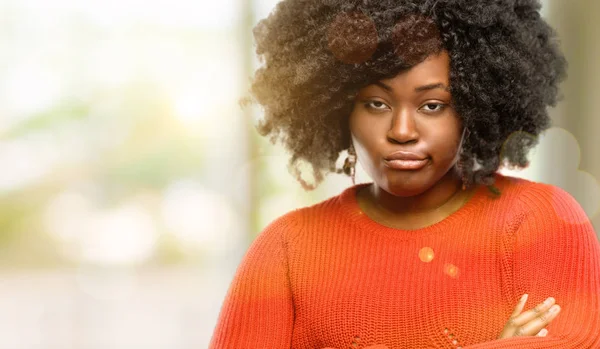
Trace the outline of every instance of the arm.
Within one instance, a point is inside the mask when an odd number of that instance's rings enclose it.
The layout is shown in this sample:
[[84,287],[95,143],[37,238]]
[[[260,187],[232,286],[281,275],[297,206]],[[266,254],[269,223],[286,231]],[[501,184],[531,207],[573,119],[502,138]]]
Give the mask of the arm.
[[280,349],[290,349],[294,318],[294,312],[292,294],[288,277],[288,268],[284,235],[287,230],[296,227],[290,212],[274,221],[263,230],[250,246],[237,270],[221,308],[220,315],[209,346],[210,349],[249,348]]
[[600,244],[589,219],[579,205],[568,193],[557,187],[546,185],[536,185],[522,194],[520,198],[526,214],[513,236],[514,242],[513,263],[515,299],[527,292],[533,304],[541,303],[546,297],[553,296],[562,309],[559,315],[547,327],[549,334],[545,337],[515,337],[493,341],[465,347],[471,349],[514,348],[570,348],[577,349],[600,348]]

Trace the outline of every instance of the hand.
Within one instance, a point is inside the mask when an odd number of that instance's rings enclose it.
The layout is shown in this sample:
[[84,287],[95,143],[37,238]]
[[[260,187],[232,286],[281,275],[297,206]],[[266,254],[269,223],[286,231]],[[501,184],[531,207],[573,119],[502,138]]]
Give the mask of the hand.
[[534,308],[525,312],[521,313],[524,307],[528,297],[526,293],[521,298],[498,338],[499,339],[520,336],[537,336],[544,337],[549,332],[544,327],[556,318],[560,311],[560,306],[555,303],[555,299],[550,297],[543,302],[539,304]]

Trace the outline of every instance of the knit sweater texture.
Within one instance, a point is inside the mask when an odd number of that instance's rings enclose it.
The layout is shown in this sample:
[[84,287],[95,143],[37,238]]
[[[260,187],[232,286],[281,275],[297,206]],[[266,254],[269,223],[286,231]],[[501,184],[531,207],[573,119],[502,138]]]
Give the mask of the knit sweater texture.
[[[471,349],[504,348],[600,348],[600,244],[588,217],[573,197],[559,187],[496,174],[496,187],[502,192],[499,197],[483,186],[457,211],[438,223],[416,230],[395,229],[376,222],[361,211],[356,198],[357,189],[369,183],[359,184],[348,188],[338,195],[308,207],[299,208],[274,220],[254,240],[244,256],[226,295],[210,345],[210,349],[313,349],[333,348],[338,349],[467,348]],[[521,296],[529,293],[526,311],[552,295],[563,310],[546,328],[550,331],[546,337],[528,336],[497,339]]]

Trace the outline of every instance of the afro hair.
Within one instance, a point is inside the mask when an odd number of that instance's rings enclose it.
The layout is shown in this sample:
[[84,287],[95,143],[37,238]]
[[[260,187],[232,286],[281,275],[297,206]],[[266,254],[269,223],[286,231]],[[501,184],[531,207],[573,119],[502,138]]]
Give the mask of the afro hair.
[[[351,140],[348,119],[353,107],[356,94],[362,88],[376,81],[393,77],[419,63],[431,55],[446,49],[450,57],[450,88],[454,107],[468,131],[460,155],[462,173],[469,186],[475,183],[493,186],[495,173],[502,164],[511,167],[526,167],[529,150],[537,144],[537,136],[551,125],[547,107],[557,105],[559,84],[566,76],[567,63],[560,49],[556,33],[540,16],[541,5],[538,0],[282,0],[267,18],[260,21],[253,30],[256,43],[256,53],[261,64],[252,81],[248,101],[260,103],[265,115],[256,126],[261,136],[268,136],[272,143],[281,142],[291,155],[288,169],[307,191],[316,188],[327,172],[342,172],[336,166],[340,153],[349,148]],[[302,178],[301,163],[307,162],[312,168],[314,183],[309,183]]]

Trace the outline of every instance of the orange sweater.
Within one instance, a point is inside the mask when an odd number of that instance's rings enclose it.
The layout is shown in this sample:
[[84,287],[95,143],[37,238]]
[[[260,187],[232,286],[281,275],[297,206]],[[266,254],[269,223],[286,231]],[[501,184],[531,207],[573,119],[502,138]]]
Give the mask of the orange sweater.
[[[210,345],[210,349],[278,349],[367,348],[371,349],[432,348],[600,348],[600,245],[590,221],[577,202],[559,187],[498,175],[496,184],[503,194],[496,199],[484,186],[460,209],[439,223],[417,230],[397,230],[377,223],[361,212],[355,196],[358,185],[315,205],[298,209],[281,216],[266,227],[251,245],[238,269],[227,294]],[[563,310],[547,328],[550,333],[545,337],[529,336],[495,340],[524,292],[530,295],[524,310],[530,309],[551,295]]]

